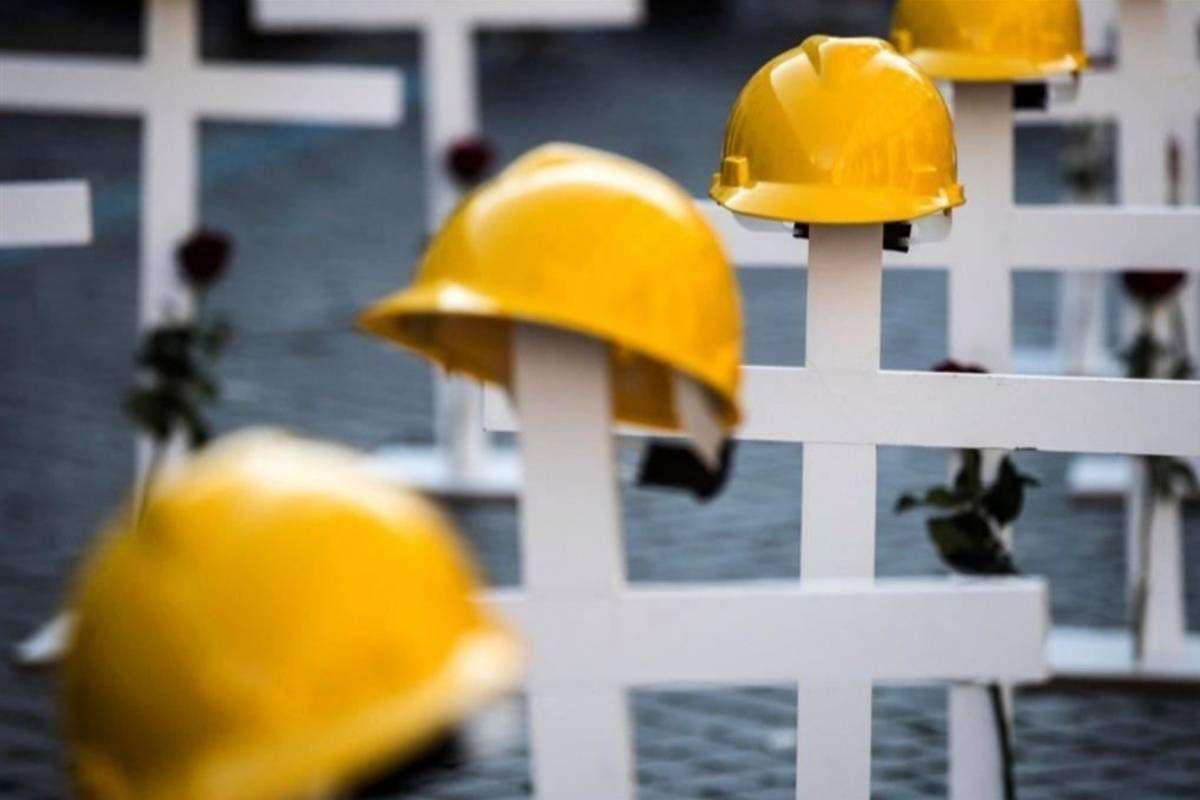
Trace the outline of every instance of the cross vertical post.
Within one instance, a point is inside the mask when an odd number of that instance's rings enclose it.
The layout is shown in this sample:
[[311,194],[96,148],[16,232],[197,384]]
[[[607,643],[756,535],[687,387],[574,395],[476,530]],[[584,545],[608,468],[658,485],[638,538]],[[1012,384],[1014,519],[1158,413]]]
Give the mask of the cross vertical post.
[[612,415],[608,343],[544,327],[521,325],[514,331],[515,371],[514,398],[522,420],[520,440],[525,469],[520,498],[520,522],[523,580],[532,607],[546,612],[538,630],[553,630],[555,636],[534,641],[529,691],[532,771],[536,795],[547,800],[570,797],[580,800],[632,800],[632,739],[624,691],[618,679],[578,686],[561,679],[542,679],[539,666],[561,659],[613,659],[617,628],[611,612],[625,584]]
[[[425,27],[420,44],[425,107],[422,115],[423,123],[427,232],[434,233],[461,198],[461,189],[455,183],[444,162],[447,151],[454,141],[479,133],[480,128],[476,54],[469,22],[454,13],[431,18]],[[481,397],[476,385],[467,380],[437,371],[434,378],[435,437],[447,459],[451,480],[479,474],[487,465],[489,445],[482,423]]]
[[[949,271],[949,313],[948,350],[951,358],[977,363],[994,372],[1007,373],[1012,369],[1013,297],[1008,247],[1004,237],[1011,235],[1008,224],[1014,200],[1014,170],[1013,87],[1009,82],[980,83],[954,83],[953,105],[961,180],[970,193],[969,202],[956,212],[954,238],[972,245],[956,249],[956,258]],[[1003,800],[1002,768],[988,687],[961,683],[948,689],[949,795],[952,800]],[[1004,452],[985,450],[982,467],[984,481],[993,479]],[[1011,547],[1012,529],[1002,532]]]
[[[1118,4],[1121,68],[1136,90],[1142,112],[1123,115],[1119,132],[1118,185],[1122,202],[1159,205],[1168,201],[1168,178],[1165,159],[1167,135],[1175,130],[1183,140],[1196,138],[1194,108],[1190,109],[1193,127],[1182,124],[1179,110],[1171,106],[1169,81],[1171,49],[1169,9],[1167,1],[1121,0]],[[1143,624],[1141,656],[1144,665],[1168,667],[1182,663],[1185,657],[1187,633],[1184,600],[1182,521],[1181,500],[1153,497],[1146,461],[1135,458],[1126,500],[1127,597],[1131,607],[1137,604],[1135,597],[1141,572],[1146,571],[1146,590],[1140,611]],[[1192,275],[1181,302],[1194,307],[1196,277]]]
[[[816,373],[873,373],[880,364],[882,283],[882,225],[813,226],[810,230],[806,334],[806,369]],[[872,444],[829,444],[812,442],[804,444],[800,580],[875,577],[876,447]],[[866,800],[870,792],[872,688],[868,681],[842,684],[801,683],[798,689],[797,732],[797,797],[802,798],[838,798]]]

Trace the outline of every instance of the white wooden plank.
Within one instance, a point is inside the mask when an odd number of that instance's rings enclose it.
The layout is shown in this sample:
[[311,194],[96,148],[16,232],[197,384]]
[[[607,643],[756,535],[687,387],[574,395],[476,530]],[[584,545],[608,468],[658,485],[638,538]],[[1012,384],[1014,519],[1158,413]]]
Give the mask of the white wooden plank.
[[234,66],[210,65],[196,72],[190,81],[198,115],[259,122],[309,122],[335,124],[385,126],[397,125],[403,117],[403,77],[394,70],[356,67],[307,67],[301,70],[291,67],[272,67],[256,65]]
[[[806,362],[811,369],[825,371],[854,371],[872,375],[880,364],[882,304],[882,225],[816,226],[810,228],[806,326]],[[800,581],[816,578],[873,578],[875,559],[876,445],[807,443],[803,453],[802,515]],[[797,797],[869,798],[870,790],[872,688],[869,682],[828,685],[801,682],[798,687],[797,720]]]
[[149,84],[147,73],[136,63],[121,63],[99,58],[4,55],[0,57],[0,106],[27,111],[69,111],[74,114],[121,115],[142,113]]
[[1124,682],[1132,684],[1151,683],[1200,686],[1200,634],[1190,633],[1185,638],[1183,660],[1168,664],[1137,663],[1133,657],[1134,648],[1128,629],[1057,626],[1050,633],[1048,648],[1052,671],[1056,677],[1072,681],[1111,683]]
[[948,694],[947,727],[950,755],[948,762],[948,788],[950,797],[966,800],[1004,800],[1003,764],[991,697],[987,687],[973,684],[958,684],[950,687]]
[[[994,246],[1011,270],[1098,271],[1156,270],[1166,267],[1200,272],[1200,208],[1133,205],[1097,206],[1021,205],[1003,212],[1007,217],[989,218],[989,230],[1009,230]],[[807,268],[807,241],[792,238],[783,227],[778,235],[767,235],[741,227],[731,214],[707,199],[698,199],[698,207],[715,226],[732,261],[740,268]],[[884,253],[884,268],[946,270],[949,264],[959,260],[958,249],[977,250],[976,242],[963,229],[960,214],[948,242],[922,243],[909,253]],[[968,307],[979,306],[973,297]]]
[[[562,674],[573,675],[575,664],[609,660],[596,655],[612,653],[617,644],[602,614],[611,608],[624,582],[612,417],[608,351],[606,343],[543,327],[519,326],[514,336],[514,391],[526,423],[520,438],[525,471],[520,496],[520,522],[523,583],[541,616],[532,637],[534,649],[531,682],[533,782],[539,798],[633,798],[633,768],[631,732],[623,694],[611,689],[580,693],[555,690],[556,666],[567,664]],[[583,747],[589,757],[579,758]]]
[[644,14],[641,0],[487,0],[256,0],[253,9],[255,23],[265,29],[284,30],[304,30],[308,29],[372,31],[385,28],[421,26],[433,20],[463,19],[478,27],[499,28],[573,28],[626,26],[639,22]]
[[1013,306],[1009,247],[1014,175],[1014,139],[1012,123],[1012,85],[1005,83],[955,84],[954,99],[956,139],[958,143],[960,179],[971,194],[969,203],[955,211],[954,245],[949,280],[949,315],[948,346],[951,357],[979,364],[994,372],[1010,372],[1012,356]]
[[[1152,454],[1187,456],[1200,453],[1200,382],[986,375],[964,375],[884,370],[875,375],[820,373],[789,367],[746,367],[743,374],[746,420],[737,437],[760,441],[870,443],[944,448],[977,447],[1019,448],[1062,452]],[[490,430],[509,431],[516,429],[510,405],[494,393],[488,393],[485,418]]]
[[[693,683],[750,684],[801,680],[819,683],[968,680],[1038,681],[1046,676],[1044,656],[1048,602],[1046,583],[1040,578],[982,579],[857,579],[738,583],[691,586],[639,584],[610,599],[568,598],[552,606],[531,594],[510,590],[492,594],[494,606],[524,630],[535,652],[531,681],[565,686],[642,685]],[[614,649],[569,652],[543,661],[538,648],[554,648],[554,639],[542,633],[560,633],[562,617],[604,625]]]
[[1013,262],[1024,269],[1085,270],[1105,270],[1109,271],[1174,269],[1200,271],[1200,208],[1134,206],[1086,207],[1020,206],[1013,210],[1011,245]]
[[92,224],[90,195],[87,183],[82,181],[47,181],[43,182],[12,182],[0,184],[0,247],[42,247],[86,244],[92,239]]

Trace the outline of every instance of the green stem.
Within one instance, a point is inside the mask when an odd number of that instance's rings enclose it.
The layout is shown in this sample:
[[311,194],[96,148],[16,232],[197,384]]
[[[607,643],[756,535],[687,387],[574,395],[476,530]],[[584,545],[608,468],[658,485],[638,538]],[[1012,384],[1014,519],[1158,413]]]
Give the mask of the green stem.
[[139,524],[145,513],[148,503],[149,494],[156,474],[160,468],[170,440],[170,434],[162,439],[154,438],[149,462],[140,487],[137,517]]
[[1140,663],[1144,656],[1145,617],[1147,601],[1151,532],[1157,496],[1149,472],[1149,466],[1146,459],[1142,459],[1140,465],[1143,471],[1141,491],[1142,499],[1142,507],[1138,527],[1138,567],[1131,604],[1132,630],[1135,660]]
[[987,686],[991,703],[1000,755],[1005,800],[1017,800],[1014,770],[1014,758],[1011,742],[1011,732],[1005,708],[1002,689],[999,683],[992,683]]

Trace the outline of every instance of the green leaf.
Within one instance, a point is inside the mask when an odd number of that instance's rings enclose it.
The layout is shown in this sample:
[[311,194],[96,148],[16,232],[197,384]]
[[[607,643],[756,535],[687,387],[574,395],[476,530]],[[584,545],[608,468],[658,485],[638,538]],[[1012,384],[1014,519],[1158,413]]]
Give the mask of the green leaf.
[[922,505],[922,501],[912,493],[904,493],[896,501],[894,505],[894,513],[900,514]]
[[1036,479],[1021,474],[1016,468],[1011,458],[1006,456],[1001,460],[996,478],[984,496],[982,501],[985,509],[1001,528],[1005,527],[1018,517],[1023,507],[1024,497],[1024,486],[1029,485],[1037,485]]
[[1174,363],[1168,374],[1168,378],[1172,380],[1187,380],[1193,378],[1194,370],[1191,362],[1187,357],[1182,357]]
[[990,523],[977,511],[965,511],[954,515],[930,518],[927,522],[928,533],[933,541],[943,562],[953,570],[969,574],[1006,575],[1019,574],[1017,569],[1003,544],[995,534]]
[[1128,378],[1144,379],[1153,377],[1154,368],[1159,356],[1163,354],[1165,350],[1148,329],[1143,328],[1128,348],[1120,354],[1127,366],[1127,374]]
[[959,504],[961,500],[950,488],[940,486],[929,489],[926,494],[924,500],[924,504],[937,508],[949,508]]
[[124,404],[125,411],[137,426],[157,440],[167,439],[172,426],[172,403],[169,396],[154,388],[136,388],[127,395]]

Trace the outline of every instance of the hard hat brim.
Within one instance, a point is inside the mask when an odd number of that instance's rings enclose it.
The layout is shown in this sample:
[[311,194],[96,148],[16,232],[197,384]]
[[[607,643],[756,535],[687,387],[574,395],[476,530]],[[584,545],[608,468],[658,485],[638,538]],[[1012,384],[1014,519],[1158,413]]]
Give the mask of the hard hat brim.
[[725,184],[720,173],[715,173],[709,195],[721,206],[740,214],[783,221],[819,224],[869,224],[907,221],[962,205],[965,201],[961,185],[955,184],[932,195],[922,195],[889,188],[786,184],[759,181],[747,186]]
[[918,48],[904,54],[933,79],[961,82],[995,82],[1022,81],[1063,77],[1081,72],[1089,67],[1086,53],[1081,52],[1068,54],[1058,58],[1040,61],[1016,56],[1001,56],[983,53],[976,54],[933,48]]
[[494,385],[510,387],[512,376],[512,324],[532,324],[558,328],[613,343],[614,417],[625,423],[654,430],[680,431],[673,404],[662,400],[671,397],[669,370],[677,369],[707,387],[720,405],[719,414],[723,427],[731,430],[741,422],[741,412],[736,401],[736,376],[731,390],[728,377],[713,372],[720,359],[681,365],[677,354],[660,353],[634,336],[607,330],[585,330],[572,316],[554,317],[541,308],[523,308],[519,297],[506,297],[503,303],[459,283],[442,282],[408,288],[383,299],[359,315],[358,326],[362,331],[397,344],[448,369]]

